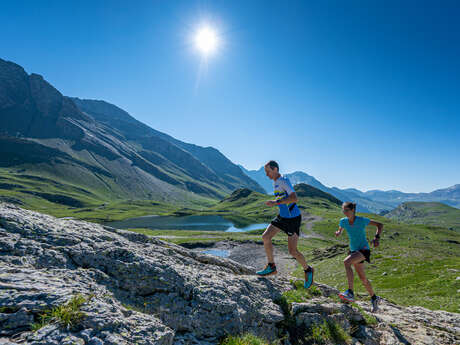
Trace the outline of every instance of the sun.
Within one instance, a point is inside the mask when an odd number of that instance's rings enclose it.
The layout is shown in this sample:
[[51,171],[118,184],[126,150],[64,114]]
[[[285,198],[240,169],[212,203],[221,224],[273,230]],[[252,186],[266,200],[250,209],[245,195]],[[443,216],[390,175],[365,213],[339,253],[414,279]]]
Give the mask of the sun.
[[207,26],[203,26],[198,29],[195,35],[194,39],[196,48],[202,55],[206,57],[210,55],[216,51],[218,47],[219,43],[218,36],[216,30],[211,27]]

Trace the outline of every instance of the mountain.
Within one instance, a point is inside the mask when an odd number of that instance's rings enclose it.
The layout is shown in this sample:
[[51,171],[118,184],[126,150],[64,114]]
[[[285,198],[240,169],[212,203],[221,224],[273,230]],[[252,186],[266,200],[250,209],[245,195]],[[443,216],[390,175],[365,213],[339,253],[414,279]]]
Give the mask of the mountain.
[[405,202],[385,215],[387,218],[407,223],[422,224],[444,227],[454,230],[460,231],[460,210],[438,202]]
[[294,186],[294,188],[297,196],[300,197],[321,198],[328,200],[338,205],[340,205],[343,203],[341,201],[332,195],[328,193],[324,192],[317,188],[311,186],[311,185],[303,183],[299,183]]
[[[383,211],[387,211],[391,210],[402,203],[408,201],[440,202],[453,207],[460,208],[460,184],[455,185],[448,188],[436,190],[430,193],[406,193],[394,190],[384,191],[376,190],[372,190],[364,192],[354,188],[342,189],[335,187],[328,187],[323,184],[312,176],[300,171],[295,172],[282,175],[289,178],[292,184],[305,183],[317,188],[332,195],[342,201],[352,201],[357,203],[358,212],[380,213]],[[267,178],[263,166],[258,170],[248,170],[240,165],[240,168],[250,177],[256,181],[264,188],[267,193],[272,193],[272,182]]]
[[430,202],[439,202],[456,208],[460,208],[460,184],[457,184],[450,187],[433,191],[429,193],[405,193],[393,190],[387,191],[373,190],[365,192],[360,192],[365,196],[370,199],[391,205],[395,207],[403,202],[415,201]]
[[[236,188],[246,187],[259,192],[264,192],[263,188],[256,182],[250,178],[237,166],[216,149],[212,147],[205,147],[183,142],[166,134],[153,129],[137,120],[123,110],[107,102],[95,100],[84,100],[77,98],[72,98],[79,109],[90,115],[98,121],[121,132],[127,140],[136,142],[145,148],[158,151],[172,159],[177,155],[171,152],[170,146],[163,148],[165,141],[189,153],[218,177],[227,190],[233,190]],[[179,160],[177,163],[183,167],[188,161]],[[185,167],[191,170],[196,168],[196,166]],[[212,181],[214,177],[208,176]]]
[[[47,200],[62,200],[66,197],[84,196],[96,200],[131,199],[147,199],[165,201],[191,200],[198,198],[221,198],[238,188],[245,187],[263,192],[262,188],[216,149],[186,143],[146,126],[118,107],[103,101],[83,100],[64,96],[41,76],[36,74],[28,75],[20,65],[0,59],[0,171],[8,176],[26,178],[33,182],[38,179],[54,181],[74,190],[71,194],[48,196]],[[31,191],[18,187],[11,187],[11,183],[6,188],[18,190],[21,195]],[[37,189],[35,196],[42,197],[47,193]]]
[[265,172],[264,167],[262,167],[258,170],[249,170],[245,169],[242,165],[239,165],[240,169],[248,176],[255,181],[261,186],[262,186],[265,192],[269,194],[273,194],[273,185],[272,180],[271,180],[266,176]]

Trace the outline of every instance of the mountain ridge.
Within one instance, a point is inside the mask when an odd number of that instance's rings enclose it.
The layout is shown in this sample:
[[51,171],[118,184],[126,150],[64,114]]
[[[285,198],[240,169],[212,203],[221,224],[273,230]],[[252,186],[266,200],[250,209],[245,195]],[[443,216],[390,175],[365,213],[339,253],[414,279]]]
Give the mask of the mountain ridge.
[[[282,175],[288,177],[293,185],[304,182],[323,191],[332,195],[342,201],[352,201],[357,202],[358,212],[379,213],[383,211],[389,211],[406,201],[428,201],[441,202],[445,204],[456,208],[460,208],[460,184],[458,184],[445,188],[435,190],[429,193],[406,193],[395,190],[382,191],[380,190],[370,190],[363,192],[355,188],[351,188],[341,189],[337,187],[327,187],[311,175],[301,171],[296,171]],[[241,165],[238,166],[250,177],[257,181],[269,194],[272,188],[270,181],[266,176],[263,167],[258,170],[247,170]]]

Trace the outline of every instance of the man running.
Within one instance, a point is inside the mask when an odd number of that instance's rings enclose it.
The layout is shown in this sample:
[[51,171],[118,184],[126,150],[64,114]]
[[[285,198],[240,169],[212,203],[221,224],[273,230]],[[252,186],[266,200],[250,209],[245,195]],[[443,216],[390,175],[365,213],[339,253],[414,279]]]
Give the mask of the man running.
[[262,236],[263,241],[268,261],[268,263],[264,269],[255,273],[264,276],[272,275],[277,273],[276,266],[274,262],[272,239],[280,230],[284,232],[288,235],[288,245],[289,253],[301,264],[304,269],[305,277],[304,287],[308,288],[312,285],[314,269],[306,263],[304,256],[297,248],[297,244],[299,236],[299,232],[301,223],[301,216],[300,211],[296,204],[297,200],[297,196],[290,182],[286,177],[282,177],[279,172],[279,167],[276,161],[270,161],[264,166],[267,177],[273,181],[275,200],[266,201],[266,205],[271,207],[277,205],[279,208],[279,213],[271,222]]
[[356,216],[356,203],[346,202],[341,206],[345,217],[340,220],[339,228],[335,233],[336,237],[340,236],[343,230],[346,229],[349,239],[350,250],[349,255],[345,258],[344,263],[347,276],[349,289],[343,293],[339,293],[339,297],[346,302],[354,302],[354,294],[353,290],[354,278],[353,271],[351,266],[353,265],[360,279],[371,297],[372,307],[372,312],[378,312],[378,305],[380,301],[380,297],[375,294],[369,281],[367,280],[364,269],[364,261],[370,262],[370,248],[366,236],[366,225],[372,225],[377,227],[377,231],[372,242],[374,247],[378,247],[379,243],[380,235],[383,229],[383,224],[365,217]]

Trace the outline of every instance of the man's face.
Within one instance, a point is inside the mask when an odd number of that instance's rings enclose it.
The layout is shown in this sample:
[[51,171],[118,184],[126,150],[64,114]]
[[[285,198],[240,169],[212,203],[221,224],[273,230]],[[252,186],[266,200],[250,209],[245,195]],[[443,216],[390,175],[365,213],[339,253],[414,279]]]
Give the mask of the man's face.
[[275,179],[277,173],[277,169],[275,168],[272,169],[269,165],[265,165],[267,166],[264,166],[265,172],[267,177],[270,179],[274,180],[274,177]]

